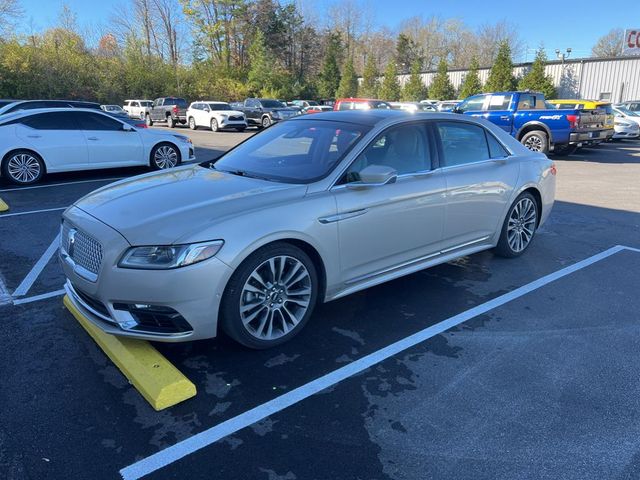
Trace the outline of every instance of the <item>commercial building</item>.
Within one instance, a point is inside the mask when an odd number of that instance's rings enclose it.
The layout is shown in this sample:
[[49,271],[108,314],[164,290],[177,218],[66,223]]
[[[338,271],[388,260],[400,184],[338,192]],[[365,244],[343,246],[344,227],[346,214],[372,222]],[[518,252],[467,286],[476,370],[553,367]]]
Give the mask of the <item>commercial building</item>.
[[[584,58],[549,61],[546,67],[546,72],[552,79],[557,89],[559,98],[576,98],[608,100],[614,102],[640,99],[640,56],[626,56],[613,58]],[[449,76],[454,86],[459,88],[468,70],[462,69],[449,71]],[[514,75],[521,78],[531,67],[532,63],[523,63],[514,65]],[[428,86],[437,72],[431,71],[421,74],[423,83]],[[483,85],[487,80],[490,68],[481,68],[478,73]],[[399,75],[401,85],[408,80],[409,75]]]

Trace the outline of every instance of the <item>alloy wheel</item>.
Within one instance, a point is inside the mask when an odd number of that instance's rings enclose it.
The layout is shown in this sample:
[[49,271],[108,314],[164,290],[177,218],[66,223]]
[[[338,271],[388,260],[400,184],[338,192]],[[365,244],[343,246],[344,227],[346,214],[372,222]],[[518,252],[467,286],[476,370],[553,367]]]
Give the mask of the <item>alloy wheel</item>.
[[7,171],[10,177],[17,183],[31,183],[37,180],[41,174],[41,166],[39,160],[34,156],[27,153],[20,153],[13,156],[8,160],[7,167]]
[[529,197],[524,197],[517,203],[512,210],[508,220],[507,231],[507,238],[509,246],[515,253],[522,252],[529,244],[533,237],[537,220],[537,211],[534,203]]
[[537,136],[531,136],[525,140],[525,147],[532,151],[539,152],[543,151],[543,142],[541,138]]
[[154,161],[156,165],[159,169],[164,169],[171,168],[176,166],[178,162],[178,155],[174,147],[167,145],[163,145],[156,149],[154,156]]
[[301,322],[310,306],[313,287],[310,274],[304,264],[299,260],[290,256],[283,255],[270,258],[262,263],[250,274],[243,287],[240,297],[240,317],[245,330],[253,337],[262,340],[275,340],[289,333]]

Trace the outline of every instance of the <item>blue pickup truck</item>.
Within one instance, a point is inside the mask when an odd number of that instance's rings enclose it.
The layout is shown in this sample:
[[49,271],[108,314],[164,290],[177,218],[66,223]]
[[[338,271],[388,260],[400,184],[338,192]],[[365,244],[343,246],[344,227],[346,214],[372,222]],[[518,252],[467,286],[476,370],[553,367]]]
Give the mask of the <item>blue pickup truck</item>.
[[567,155],[573,153],[576,148],[593,141],[606,133],[604,130],[606,118],[597,112],[588,110],[558,110],[549,106],[546,102],[543,93],[526,92],[499,92],[475,95],[467,98],[452,111],[458,113],[485,118],[502,128],[531,150],[558,155]]

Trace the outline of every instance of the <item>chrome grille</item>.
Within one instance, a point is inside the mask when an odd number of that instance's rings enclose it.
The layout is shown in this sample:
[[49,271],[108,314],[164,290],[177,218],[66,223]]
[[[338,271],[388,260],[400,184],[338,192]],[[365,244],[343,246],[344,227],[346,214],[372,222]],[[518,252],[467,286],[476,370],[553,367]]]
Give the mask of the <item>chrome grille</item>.
[[230,116],[229,119],[231,121],[240,121],[244,120],[244,117],[235,115],[237,116]]
[[73,260],[76,265],[85,269],[97,276],[101,265],[103,252],[101,244],[95,239],[81,230],[74,227],[64,222],[62,232],[62,247],[66,255]]

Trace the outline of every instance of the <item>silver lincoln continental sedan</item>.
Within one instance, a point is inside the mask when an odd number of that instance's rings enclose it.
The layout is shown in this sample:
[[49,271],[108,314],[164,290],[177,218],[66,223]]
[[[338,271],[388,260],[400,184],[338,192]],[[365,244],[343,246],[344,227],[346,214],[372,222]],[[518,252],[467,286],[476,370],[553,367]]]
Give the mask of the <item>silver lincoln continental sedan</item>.
[[545,155],[529,151],[501,129],[481,119],[445,114],[377,110],[323,113],[295,118],[272,126],[235,147],[216,161],[147,174],[114,183],[85,196],[64,212],[60,256],[67,279],[66,290],[74,305],[104,331],[117,335],[172,342],[216,337],[219,327],[240,343],[250,348],[268,348],[294,337],[310,318],[317,302],[331,301],[369,287],[453,259],[491,248],[499,255],[516,258],[530,246],[536,230],[548,216],[555,198],[555,166]]

